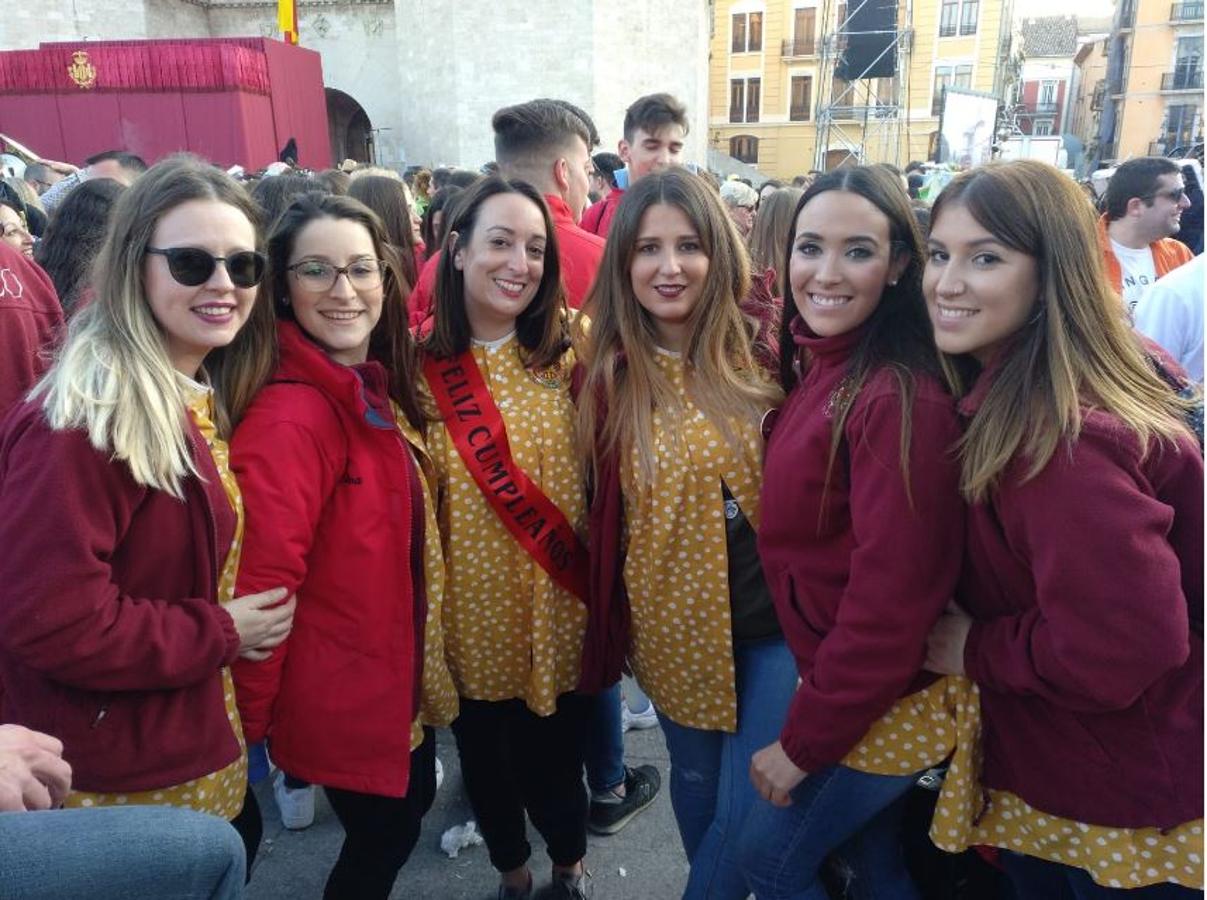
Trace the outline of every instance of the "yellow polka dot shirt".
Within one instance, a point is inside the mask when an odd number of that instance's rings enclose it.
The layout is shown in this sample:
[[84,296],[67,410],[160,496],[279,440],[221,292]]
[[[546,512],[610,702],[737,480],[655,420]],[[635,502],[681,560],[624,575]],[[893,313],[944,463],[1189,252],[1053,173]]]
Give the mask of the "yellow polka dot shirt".
[[[522,699],[534,713],[544,716],[555,712],[557,696],[574,690],[579,679],[587,610],[581,600],[557,585],[511,535],[481,493],[444,428],[434,423],[428,433],[429,450],[440,480],[441,507],[447,511],[447,579],[443,612],[445,655],[459,696],[479,700]],[[586,508],[581,463],[574,441],[573,407],[569,392],[573,353],[567,352],[556,372],[526,370],[515,335],[490,343],[473,342],[472,353],[504,422],[513,460],[560,510],[581,538],[585,533]]]
[[620,473],[624,504],[626,552],[623,573],[632,612],[630,662],[637,679],[662,713],[686,727],[735,732],[737,713],[727,561],[727,545],[722,480],[757,531],[762,442],[757,421],[733,423],[741,444],[736,450],[689,399],[681,356],[659,349],[657,364],[681,399],[678,410],[656,410],[654,447],[658,463],[653,484],[642,483],[635,454]]

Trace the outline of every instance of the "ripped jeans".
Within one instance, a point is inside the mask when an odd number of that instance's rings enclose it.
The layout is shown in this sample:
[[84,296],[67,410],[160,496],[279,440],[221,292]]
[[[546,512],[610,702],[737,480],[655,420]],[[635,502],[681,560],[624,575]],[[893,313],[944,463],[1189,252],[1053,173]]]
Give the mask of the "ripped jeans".
[[752,754],[778,739],[798,679],[794,659],[782,637],[738,643],[734,646],[737,700],[737,731],[733,734],[681,726],[658,709],[670,759],[670,790],[672,807],[691,869],[683,900],[744,900],[750,892],[739,866],[737,850],[745,817],[758,797],[748,776]]

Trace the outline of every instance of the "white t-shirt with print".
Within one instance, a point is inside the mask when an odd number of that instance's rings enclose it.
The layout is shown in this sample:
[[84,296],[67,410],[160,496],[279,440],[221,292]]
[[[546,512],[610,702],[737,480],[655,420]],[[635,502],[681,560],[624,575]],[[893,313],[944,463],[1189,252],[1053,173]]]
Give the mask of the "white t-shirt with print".
[[1150,248],[1134,249],[1122,245],[1111,238],[1111,248],[1120,265],[1122,278],[1122,295],[1129,311],[1133,311],[1137,303],[1146,291],[1157,279],[1154,259]]

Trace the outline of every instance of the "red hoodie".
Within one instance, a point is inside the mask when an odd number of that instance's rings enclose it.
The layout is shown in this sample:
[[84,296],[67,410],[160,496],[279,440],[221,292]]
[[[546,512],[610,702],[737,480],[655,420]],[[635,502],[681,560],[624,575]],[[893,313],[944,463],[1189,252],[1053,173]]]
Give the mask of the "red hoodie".
[[624,194],[624,189],[614,188],[608,195],[591,206],[584,212],[580,225],[583,229],[601,238],[606,239],[618,205]]
[[[1027,461],[1014,459],[990,501],[969,507],[966,562],[958,599],[975,619],[965,649],[965,671],[981,686],[985,786],[1011,791],[1038,810],[1075,821],[1115,827],[1171,827],[1203,816],[1203,637],[1189,626],[1203,616],[1203,463],[1197,443],[1188,435],[1175,447],[1145,448],[1109,413],[1086,410],[1079,439],[1061,446],[1037,477],[1023,482]],[[992,365],[959,405],[963,416],[975,415],[995,379]]]
[[789,647],[796,658],[801,680],[780,736],[786,754],[806,773],[839,762],[899,698],[929,685],[936,676],[921,671],[928,632],[953,595],[961,562],[963,507],[953,449],[960,436],[953,400],[935,379],[915,372],[908,460],[908,493],[900,462],[902,403],[896,376],[884,366],[870,373],[846,419],[841,443],[825,485],[832,435],[831,409],[842,384],[852,350],[863,335],[863,329],[824,339],[807,334],[799,318],[794,320],[795,342],[809,352],[808,368],[776,419],[766,452],[758,545],[766,576]]
[[6,244],[0,243],[0,416],[21,399],[47,368],[53,346],[60,336],[64,323],[63,311],[50,278],[40,267]]
[[243,493],[246,523],[237,594],[253,593],[280,585],[297,594],[297,609],[290,638],[264,662],[239,661],[234,668],[238,702],[248,743],[268,737],[274,762],[293,775],[318,784],[383,796],[404,797],[409,784],[410,726],[418,711],[425,613],[422,577],[423,499],[418,470],[385,398],[386,370],[376,361],[352,368],[335,363],[292,322],[278,322],[280,363],[271,383],[258,394],[234,435],[230,459]]

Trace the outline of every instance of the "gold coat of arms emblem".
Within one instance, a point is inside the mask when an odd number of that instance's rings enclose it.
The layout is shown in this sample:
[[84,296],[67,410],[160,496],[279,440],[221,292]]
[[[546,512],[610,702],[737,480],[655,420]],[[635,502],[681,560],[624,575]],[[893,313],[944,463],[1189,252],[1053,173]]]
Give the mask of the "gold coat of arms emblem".
[[72,53],[72,62],[68,69],[68,74],[76,85],[82,89],[88,89],[94,86],[96,79],[96,69],[90,60],[87,52],[81,50]]

